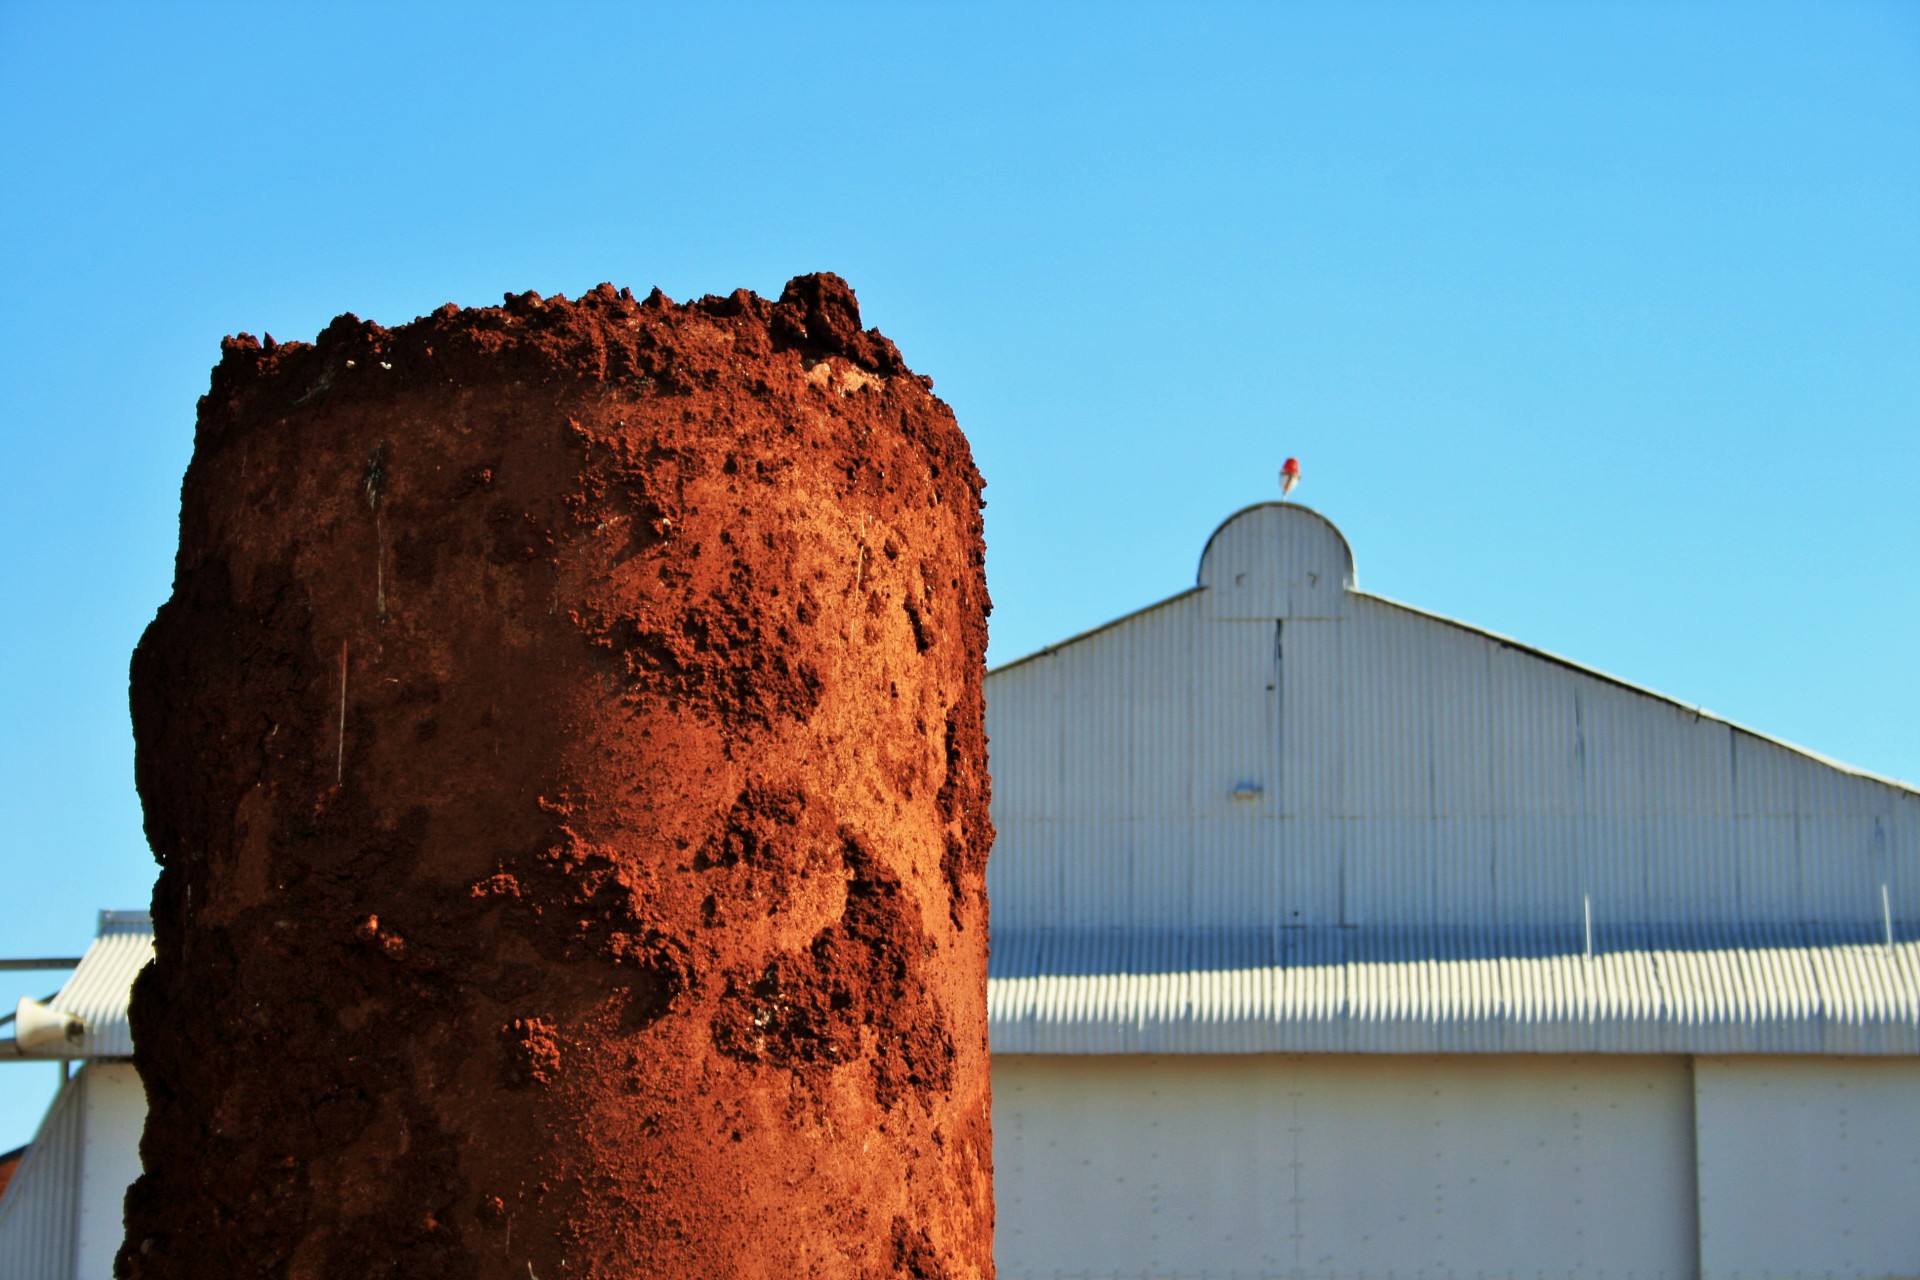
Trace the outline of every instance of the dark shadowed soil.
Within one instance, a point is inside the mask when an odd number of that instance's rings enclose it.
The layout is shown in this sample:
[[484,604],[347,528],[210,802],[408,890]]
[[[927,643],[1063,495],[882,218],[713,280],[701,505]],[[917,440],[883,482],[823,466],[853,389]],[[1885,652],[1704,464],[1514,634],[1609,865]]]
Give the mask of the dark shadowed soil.
[[860,317],[846,284],[826,274],[795,279],[777,304],[744,292],[685,305],[598,288],[576,302],[521,294],[499,308],[442,311],[394,330],[342,316],[312,344],[229,339],[204,401],[184,493],[176,584],[132,661],[138,783],[161,876],[154,901],[158,959],[135,987],[136,1057],[152,1103],[121,1265],[126,1277],[989,1277],[992,1210],[985,1008],[987,803],[981,695],[986,616],[978,477],[952,413]]

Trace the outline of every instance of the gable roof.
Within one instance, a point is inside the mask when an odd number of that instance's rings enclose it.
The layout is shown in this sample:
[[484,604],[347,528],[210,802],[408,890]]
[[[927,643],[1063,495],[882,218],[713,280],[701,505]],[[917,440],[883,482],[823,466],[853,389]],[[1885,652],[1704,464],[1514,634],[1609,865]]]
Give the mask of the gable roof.
[[1261,504],[1236,513],[1210,537],[1194,588],[989,672],[987,698],[998,842],[988,870],[996,924],[989,987],[993,1047],[1010,1052],[1448,1051],[1920,1053],[1920,793],[1504,636],[1354,589],[1351,549],[1324,517],[1294,504]]
[[[1260,502],[1238,510],[1212,533],[1202,553],[1200,574],[1205,575],[1208,555],[1225,529],[1254,512],[1284,511],[1309,517],[1323,525],[1346,553],[1344,591],[1423,620],[1449,627],[1495,643],[1502,647],[1635,694],[1790,751],[1839,772],[1920,795],[1920,785],[1868,770],[1728,719],[1708,709],[1484,627],[1385,596],[1358,590],[1351,552],[1345,536],[1321,512],[1295,502]],[[987,671],[988,680],[1043,659],[1067,653],[1075,646],[1208,590],[1204,577],[1194,586],[1007,661]]]

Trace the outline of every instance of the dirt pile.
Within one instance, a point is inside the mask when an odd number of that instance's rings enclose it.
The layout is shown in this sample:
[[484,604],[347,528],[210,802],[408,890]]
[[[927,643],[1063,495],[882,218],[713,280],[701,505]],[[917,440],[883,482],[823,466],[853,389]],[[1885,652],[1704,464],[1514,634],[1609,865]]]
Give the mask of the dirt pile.
[[154,903],[158,960],[135,987],[136,1058],[152,1102],[121,1268],[130,1277],[973,1277],[990,1275],[991,1200],[985,1003],[987,804],[981,693],[986,613],[978,477],[952,413],[860,317],[847,285],[825,274],[794,279],[776,304],[744,291],[683,305],[601,286],[577,301],[513,295],[502,308],[443,310],[393,331],[344,315],[311,344],[229,339],[203,402],[184,495],[176,584],[132,661],[138,783],[161,874]]

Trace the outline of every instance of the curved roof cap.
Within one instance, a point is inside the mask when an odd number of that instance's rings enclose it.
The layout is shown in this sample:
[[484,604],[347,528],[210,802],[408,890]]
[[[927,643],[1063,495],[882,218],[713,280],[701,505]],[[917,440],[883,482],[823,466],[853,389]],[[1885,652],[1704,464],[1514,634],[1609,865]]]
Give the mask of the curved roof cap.
[[1208,613],[1218,617],[1269,618],[1332,617],[1341,613],[1344,593],[1354,586],[1353,558],[1346,539],[1332,523],[1312,509],[1293,503],[1268,502],[1245,508],[1228,518],[1211,536],[1201,556],[1197,583],[1208,590]]

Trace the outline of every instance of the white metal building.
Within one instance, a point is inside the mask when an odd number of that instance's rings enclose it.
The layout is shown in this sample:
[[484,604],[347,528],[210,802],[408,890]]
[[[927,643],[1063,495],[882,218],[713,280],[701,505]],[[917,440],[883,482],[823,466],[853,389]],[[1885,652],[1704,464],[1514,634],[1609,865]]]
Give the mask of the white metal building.
[[78,1066],[68,1074],[0,1201],[0,1280],[109,1280],[123,1234],[124,1193],[140,1172],[138,1145],[146,1114],[145,1094],[130,1059],[132,1042],[127,1020],[128,997],[134,977],[153,955],[151,926],[146,912],[102,911],[97,936],[57,995],[47,1004],[23,999],[12,1022],[13,1037],[0,1040],[0,1070],[19,1069],[16,1063],[65,1061]]
[[1209,540],[1195,589],[990,673],[986,684],[994,793],[992,1016],[999,1274],[1004,1277],[1916,1276],[1920,1264],[1920,795],[1498,636],[1355,590],[1350,550],[1333,525],[1299,505],[1265,504],[1235,514]]

